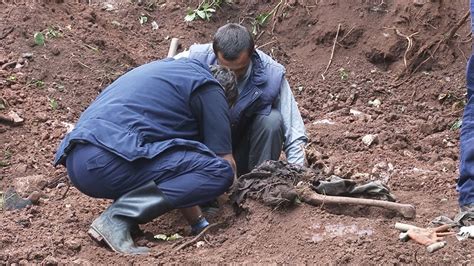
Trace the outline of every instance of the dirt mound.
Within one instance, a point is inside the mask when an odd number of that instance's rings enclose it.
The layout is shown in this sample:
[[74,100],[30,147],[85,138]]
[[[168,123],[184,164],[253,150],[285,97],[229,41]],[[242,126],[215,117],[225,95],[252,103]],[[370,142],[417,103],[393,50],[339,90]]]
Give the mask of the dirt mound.
[[[458,155],[458,131],[456,124],[462,113],[465,89],[464,75],[466,56],[470,54],[469,23],[465,23],[442,45],[419,58],[426,62],[413,73],[406,73],[405,61],[409,64],[426,44],[435,43],[461,21],[468,9],[468,2],[422,1],[283,1],[279,7],[271,1],[236,1],[217,10],[210,21],[183,22],[187,6],[195,8],[196,1],[107,1],[101,4],[40,1],[3,1],[0,5],[0,116],[13,111],[25,120],[19,127],[0,125],[0,189],[5,191],[19,180],[32,180],[25,193],[37,188],[43,195],[39,205],[20,210],[3,212],[0,221],[0,263],[77,263],[92,264],[177,262],[182,263],[231,262],[304,263],[472,263],[473,241],[459,242],[454,238],[447,238],[448,246],[433,254],[428,254],[423,247],[411,242],[401,243],[392,225],[402,219],[378,208],[356,207],[317,208],[305,205],[285,210],[275,210],[252,201],[247,201],[249,211],[237,217],[227,204],[221,216],[211,219],[219,224],[203,241],[200,247],[193,246],[174,253],[169,242],[152,241],[152,235],[180,233],[188,238],[189,232],[182,218],[174,212],[142,227],[149,233],[137,239],[140,244],[152,247],[155,255],[134,257],[118,255],[94,243],[86,233],[91,222],[110,202],[85,197],[68,184],[64,169],[52,167],[51,162],[58,143],[80,114],[104,87],[126,71],[138,65],[166,56],[171,37],[180,37],[180,52],[194,43],[209,42],[216,28],[230,20],[258,29],[256,45],[286,66],[288,79],[299,104],[309,134],[308,165],[330,174],[361,181],[383,180],[401,202],[412,203],[417,207],[417,218],[409,223],[425,226],[438,215],[454,216],[457,212],[455,185]],[[258,26],[255,17],[272,9],[275,13],[264,26]],[[44,45],[36,45],[34,35],[43,32]]]

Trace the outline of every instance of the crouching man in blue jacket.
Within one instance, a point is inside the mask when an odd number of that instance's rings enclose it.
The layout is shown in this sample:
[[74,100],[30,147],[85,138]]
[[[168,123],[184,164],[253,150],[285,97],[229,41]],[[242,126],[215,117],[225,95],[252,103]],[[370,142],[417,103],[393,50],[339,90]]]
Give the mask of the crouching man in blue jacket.
[[180,209],[190,224],[193,233],[198,233],[208,225],[198,205],[216,198],[230,187],[234,178],[235,165],[232,154],[231,131],[229,117],[229,108],[236,99],[235,75],[225,67],[207,65],[191,59],[166,59],[149,63],[129,71],[106,88],[82,114],[73,131],[66,135],[59,146],[54,163],[66,166],[70,180],[78,190],[91,197],[113,199],[113,203],[92,223],[88,233],[96,240],[104,241],[116,252],[135,254],[148,253],[148,248],[135,246],[130,231],[173,209]]

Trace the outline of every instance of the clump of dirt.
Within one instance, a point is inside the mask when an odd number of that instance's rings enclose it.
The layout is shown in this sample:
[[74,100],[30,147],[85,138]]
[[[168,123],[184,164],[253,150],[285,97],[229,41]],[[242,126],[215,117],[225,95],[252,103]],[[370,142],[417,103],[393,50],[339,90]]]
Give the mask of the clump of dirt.
[[[186,8],[196,8],[196,1],[108,1],[100,3],[58,1],[2,2],[0,11],[0,116],[13,111],[24,120],[20,126],[0,125],[0,189],[5,191],[19,180],[34,180],[31,187],[43,193],[38,205],[14,211],[4,211],[0,220],[0,263],[77,263],[86,264],[143,263],[213,263],[217,262],[264,263],[423,263],[472,263],[473,241],[460,242],[453,237],[446,238],[448,246],[430,255],[418,244],[400,242],[393,223],[404,220],[377,208],[351,207],[320,208],[304,205],[285,210],[273,209],[251,200],[245,202],[248,210],[237,217],[229,205],[223,204],[223,213],[209,220],[219,223],[198,246],[194,245],[174,253],[169,242],[152,240],[151,235],[179,233],[190,239],[187,226],[176,211],[143,226],[147,234],[137,239],[140,244],[150,246],[154,254],[135,257],[118,255],[92,241],[86,233],[90,223],[109,205],[109,201],[88,198],[69,185],[63,168],[53,168],[51,163],[59,142],[82,112],[109,83],[135,66],[166,57],[171,37],[180,37],[180,52],[194,43],[209,42],[217,28],[227,22],[240,22],[252,29],[257,15],[275,10],[274,16],[256,33],[256,45],[286,66],[288,79],[305,122],[310,140],[308,150],[308,166],[335,175],[360,181],[384,180],[399,200],[417,206],[417,218],[409,223],[425,227],[434,217],[444,214],[453,217],[457,212],[455,182],[458,172],[458,129],[455,124],[461,116],[465,91],[465,63],[470,52],[468,23],[463,23],[454,35],[429,56],[427,61],[415,71],[406,72],[406,66],[426,44],[437,43],[441,34],[448,32],[461,21],[469,8],[465,2],[419,1],[283,1],[279,8],[271,1],[236,1],[217,10],[210,21],[184,22]],[[42,31],[45,38],[45,45],[35,45],[34,34]],[[32,190],[26,188],[23,197]],[[329,63],[328,71],[322,76]]]

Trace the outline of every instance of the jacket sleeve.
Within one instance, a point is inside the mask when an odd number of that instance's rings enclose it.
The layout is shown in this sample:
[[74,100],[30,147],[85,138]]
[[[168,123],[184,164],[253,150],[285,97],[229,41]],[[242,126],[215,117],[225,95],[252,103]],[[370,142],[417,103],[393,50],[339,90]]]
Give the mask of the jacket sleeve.
[[184,51],[175,55],[173,58],[176,59],[185,58],[189,58],[189,52],[190,54],[189,50],[185,51]]
[[304,146],[307,144],[308,140],[303,120],[299,111],[297,103],[290,88],[288,81],[284,77],[281,85],[279,98],[276,103],[276,108],[280,111],[282,116],[285,139],[284,144],[284,150],[289,163],[304,165],[305,163]]

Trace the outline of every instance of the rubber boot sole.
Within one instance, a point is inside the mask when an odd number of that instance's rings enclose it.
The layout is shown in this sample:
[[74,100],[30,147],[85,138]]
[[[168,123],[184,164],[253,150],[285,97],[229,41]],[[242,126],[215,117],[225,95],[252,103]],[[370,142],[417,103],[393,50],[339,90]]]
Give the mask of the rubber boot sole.
[[109,244],[105,238],[95,229],[92,227],[90,227],[88,231],[89,236],[95,241],[99,244],[107,244],[107,246],[111,248],[114,251],[118,253],[121,253],[119,252],[113,248],[113,246]]
[[89,236],[95,241],[99,244],[104,244],[104,243],[115,252],[117,253],[124,254],[136,254],[134,255],[143,254],[147,254],[149,253],[149,249],[144,247],[136,247],[136,249],[138,249],[143,248],[144,250],[130,253],[124,252],[119,251],[114,248],[101,233],[92,226],[91,226],[88,231]]

